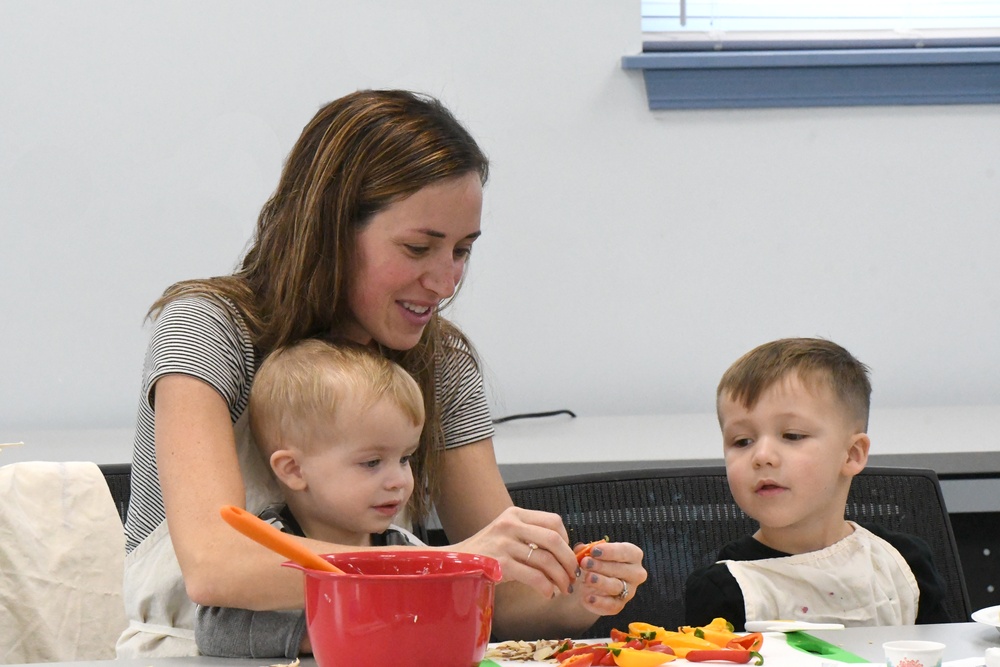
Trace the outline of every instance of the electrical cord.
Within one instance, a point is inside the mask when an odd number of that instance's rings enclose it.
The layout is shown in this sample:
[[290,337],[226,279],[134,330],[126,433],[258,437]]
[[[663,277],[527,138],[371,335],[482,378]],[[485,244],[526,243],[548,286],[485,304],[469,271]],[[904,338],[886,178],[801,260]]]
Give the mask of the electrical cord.
[[545,412],[525,413],[510,415],[498,418],[493,420],[493,424],[499,424],[515,420],[533,418],[537,418],[553,416],[562,414],[566,414],[573,418],[576,418],[576,414],[570,410],[566,409]]

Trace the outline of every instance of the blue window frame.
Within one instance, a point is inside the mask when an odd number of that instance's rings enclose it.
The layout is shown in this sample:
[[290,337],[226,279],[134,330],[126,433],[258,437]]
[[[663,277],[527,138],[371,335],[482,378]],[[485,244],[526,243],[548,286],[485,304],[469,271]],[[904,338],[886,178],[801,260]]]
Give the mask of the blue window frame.
[[[809,2],[781,2],[670,0],[644,0],[643,5],[644,48],[641,54],[623,56],[622,67],[643,71],[650,109],[666,109],[1000,103],[1000,2],[981,0],[898,0],[881,3],[877,0],[813,0]],[[906,17],[890,16],[884,7],[897,11],[908,7],[911,13]]]

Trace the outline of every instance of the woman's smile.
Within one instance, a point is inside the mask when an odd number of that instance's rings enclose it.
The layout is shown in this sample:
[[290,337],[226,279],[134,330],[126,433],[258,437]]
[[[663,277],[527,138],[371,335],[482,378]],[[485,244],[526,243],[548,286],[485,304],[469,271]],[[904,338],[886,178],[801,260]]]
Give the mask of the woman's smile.
[[423,327],[428,323],[437,307],[437,302],[433,305],[423,305],[408,301],[399,301],[404,317],[416,326]]

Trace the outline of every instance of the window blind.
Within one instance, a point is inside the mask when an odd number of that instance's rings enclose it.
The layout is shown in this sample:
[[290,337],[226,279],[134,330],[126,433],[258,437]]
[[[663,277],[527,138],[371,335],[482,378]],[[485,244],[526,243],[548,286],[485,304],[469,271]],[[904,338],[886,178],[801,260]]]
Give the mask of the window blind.
[[1000,104],[1000,0],[642,0],[643,53],[622,57],[623,68],[642,70],[650,109],[682,109],[935,104]]
[[659,43],[665,47],[675,44],[716,49],[753,48],[755,44],[773,48],[853,48],[863,43],[866,48],[878,47],[880,43],[895,48],[902,46],[991,46],[1000,44],[1000,0],[794,0],[727,0],[642,0],[642,29],[648,42]]

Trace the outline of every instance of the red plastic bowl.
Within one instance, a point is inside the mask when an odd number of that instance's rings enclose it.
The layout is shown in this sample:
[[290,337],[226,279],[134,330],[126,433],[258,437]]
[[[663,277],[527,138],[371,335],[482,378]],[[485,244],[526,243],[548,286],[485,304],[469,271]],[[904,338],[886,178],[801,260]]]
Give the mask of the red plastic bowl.
[[315,659],[320,667],[355,667],[359,665],[392,665],[396,667],[470,667],[482,661],[490,637],[495,587],[501,576],[499,563],[491,557],[453,552],[406,549],[330,554],[323,556],[346,573],[340,574],[311,570],[292,563],[284,564],[301,570],[305,573],[306,623]]

